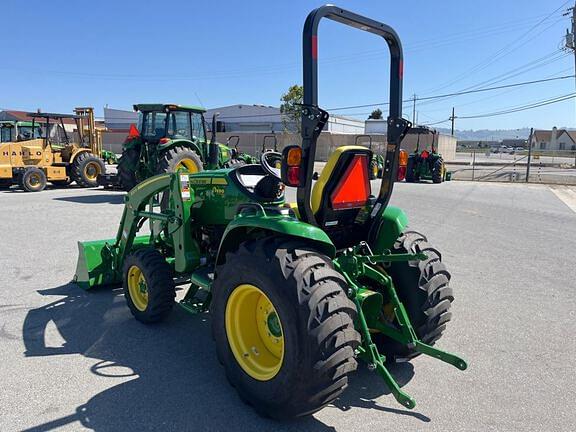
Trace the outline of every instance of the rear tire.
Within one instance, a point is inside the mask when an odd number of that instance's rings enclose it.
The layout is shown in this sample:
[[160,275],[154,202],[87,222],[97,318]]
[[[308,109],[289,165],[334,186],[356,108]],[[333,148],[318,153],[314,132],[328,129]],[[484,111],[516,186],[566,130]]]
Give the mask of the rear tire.
[[71,179],[69,178],[65,180],[51,180],[52,185],[56,187],[65,187],[70,185],[71,183]]
[[138,169],[140,155],[140,151],[134,148],[124,149],[118,162],[117,169],[118,177],[120,185],[125,191],[129,191],[139,183],[139,181],[136,174]]
[[[416,232],[410,231],[402,234],[395,243],[392,249],[392,253],[413,253],[424,252],[429,258],[423,261],[395,262],[387,270],[392,279],[399,297],[405,308],[418,337],[426,344],[433,345],[441,336],[452,316],[450,310],[453,299],[453,290],[449,287],[450,275],[442,261],[440,252],[431,246],[423,235]],[[391,361],[416,357],[419,353],[395,341],[380,334],[374,334],[373,339],[382,353]]]
[[158,173],[176,172],[179,169],[186,169],[191,173],[203,171],[203,164],[199,155],[194,150],[184,147],[178,146],[170,149],[163,153],[158,164]]
[[46,186],[47,182],[46,176],[44,172],[40,169],[36,167],[30,167],[25,170],[19,177],[19,187],[27,192],[38,192],[44,190]]
[[442,157],[438,157],[434,162],[432,175],[432,179],[433,183],[442,183],[444,179],[444,170],[445,170],[443,158]]
[[408,159],[406,169],[405,181],[408,183],[412,183],[415,182],[415,175],[414,171],[415,167],[415,159],[413,156],[409,156]]
[[88,152],[79,153],[74,160],[71,167],[71,177],[80,187],[98,187],[98,175],[105,174],[105,165],[101,159],[93,154]]
[[378,178],[379,171],[378,166],[378,164],[376,160],[372,159],[370,162],[369,171],[369,178],[370,180],[374,180]]
[[[348,375],[358,367],[353,352],[360,342],[360,337],[353,324],[356,313],[355,305],[348,299],[345,293],[347,286],[341,275],[333,268],[329,258],[306,246],[303,242],[276,238],[245,241],[237,251],[226,253],[226,262],[218,266],[213,287],[212,326],[218,357],[225,369],[227,378],[236,389],[242,400],[251,405],[261,415],[278,419],[283,419],[306,415],[317,411],[337,398],[347,386]],[[231,319],[228,305],[233,303],[236,290],[247,285],[257,287],[271,301],[281,326],[283,348],[279,366],[274,375],[261,379],[254,378],[245,362],[259,362],[258,357],[249,358],[251,352],[235,354],[231,345],[237,337],[236,333],[247,334],[254,326],[228,326],[225,318]],[[256,345],[252,345],[252,350],[259,356]],[[248,331],[238,332],[242,327]]]
[[144,323],[151,323],[159,321],[165,318],[171,310],[175,300],[175,285],[170,267],[162,255],[157,250],[150,248],[144,248],[134,252],[126,258],[123,270],[123,285],[124,293],[128,307],[135,318]]

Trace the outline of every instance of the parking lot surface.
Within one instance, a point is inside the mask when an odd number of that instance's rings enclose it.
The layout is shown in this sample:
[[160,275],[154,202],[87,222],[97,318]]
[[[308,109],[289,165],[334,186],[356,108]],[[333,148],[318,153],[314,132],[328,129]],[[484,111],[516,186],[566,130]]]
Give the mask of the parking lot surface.
[[418,403],[412,412],[397,404],[381,381],[361,363],[346,392],[333,404],[311,417],[282,424],[261,418],[239,400],[217,360],[210,334],[209,314],[190,316],[177,307],[165,323],[147,327],[132,319],[120,290],[102,289],[87,293],[70,283],[77,260],[77,241],[114,237],[122,210],[122,193],[101,190],[53,189],[36,194],[0,190],[0,287],[0,431],[94,430],[99,431],[361,431],[573,431],[576,423],[576,376],[574,372],[576,321],[576,281],[575,276],[576,214],[564,200],[576,195],[571,188],[558,195],[547,186],[451,182],[442,184],[398,184],[391,202],[408,212],[411,229],[421,231],[441,252],[451,275],[455,296],[453,319],[438,346],[462,355],[470,364],[465,373],[431,358],[419,357],[410,364],[395,365],[391,371]]

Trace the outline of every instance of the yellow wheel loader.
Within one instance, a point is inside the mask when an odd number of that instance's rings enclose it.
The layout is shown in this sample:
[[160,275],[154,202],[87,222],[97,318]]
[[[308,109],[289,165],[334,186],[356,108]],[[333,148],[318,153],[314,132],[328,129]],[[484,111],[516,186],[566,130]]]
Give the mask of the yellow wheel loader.
[[[75,115],[48,113],[29,113],[28,116],[32,118],[32,131],[38,123],[44,123],[43,136],[23,141],[16,141],[0,143],[0,184],[10,186],[17,183],[23,191],[34,192],[43,190],[48,182],[57,186],[68,185],[73,181],[82,187],[97,187],[97,177],[105,172],[105,165],[99,156],[101,152],[101,141],[95,130],[93,109],[89,108],[77,108]],[[76,124],[76,130],[77,140],[72,140],[66,131],[64,123],[64,119],[73,119]]]

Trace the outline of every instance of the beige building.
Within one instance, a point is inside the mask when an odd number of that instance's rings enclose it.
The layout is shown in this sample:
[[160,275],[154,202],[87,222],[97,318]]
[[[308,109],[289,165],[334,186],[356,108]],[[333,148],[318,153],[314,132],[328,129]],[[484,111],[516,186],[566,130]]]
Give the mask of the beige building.
[[531,145],[534,150],[576,150],[576,131],[568,131],[564,129],[558,129],[555,127],[551,130],[535,130],[532,135],[531,141]]

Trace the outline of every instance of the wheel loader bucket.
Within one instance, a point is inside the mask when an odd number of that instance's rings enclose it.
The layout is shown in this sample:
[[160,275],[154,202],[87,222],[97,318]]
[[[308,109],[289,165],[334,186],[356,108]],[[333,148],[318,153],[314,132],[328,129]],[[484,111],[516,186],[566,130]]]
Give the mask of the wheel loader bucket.
[[119,271],[116,270],[115,259],[111,246],[115,242],[114,238],[109,240],[102,240],[82,242],[78,242],[79,253],[76,271],[74,277],[74,282],[83,289],[87,290],[98,286],[116,284],[120,282],[120,278]]

